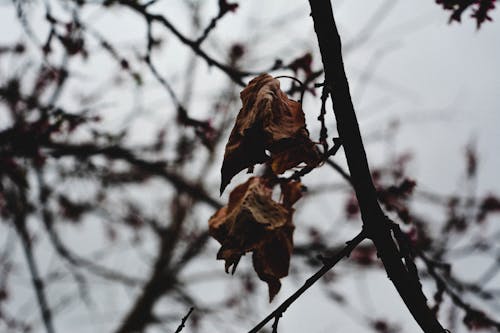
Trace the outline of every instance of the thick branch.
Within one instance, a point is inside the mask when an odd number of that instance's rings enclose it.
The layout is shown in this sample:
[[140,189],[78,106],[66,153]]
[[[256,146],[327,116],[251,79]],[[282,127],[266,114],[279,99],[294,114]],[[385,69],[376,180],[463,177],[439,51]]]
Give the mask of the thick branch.
[[360,132],[350,94],[349,87],[344,68],[341,50],[341,41],[336,26],[330,1],[318,0],[309,0],[312,12],[312,16],[325,70],[325,83],[330,89],[339,135],[343,144],[352,181],[361,211],[364,226],[375,245],[389,277],[413,316],[424,332],[435,333],[445,331],[427,305],[425,296],[422,291],[417,277],[410,273],[402,261],[401,256],[392,237],[387,220],[377,200],[377,194],[373,184]]

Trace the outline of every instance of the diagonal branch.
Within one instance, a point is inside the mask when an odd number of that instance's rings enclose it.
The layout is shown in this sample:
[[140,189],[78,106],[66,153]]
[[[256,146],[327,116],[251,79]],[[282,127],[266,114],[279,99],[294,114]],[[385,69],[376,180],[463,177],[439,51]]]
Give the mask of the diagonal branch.
[[153,14],[147,11],[147,7],[138,3],[139,2],[128,0],[120,0],[121,4],[130,8],[143,16],[148,23],[153,22],[157,22],[172,32],[182,43],[191,48],[193,52],[206,61],[209,66],[214,66],[227,74],[233,81],[241,86],[245,86],[242,78],[250,75],[254,75],[255,73],[240,71],[220,62],[213,58],[200,48],[199,42],[190,39],[181,33],[168,19],[161,15],[157,14]]
[[323,267],[320,269],[313,275],[305,281],[304,285],[282,303],[277,309],[272,312],[257,325],[248,332],[251,333],[256,333],[266,325],[270,321],[274,318],[275,320],[273,325],[273,329],[277,328],[277,326],[279,319],[288,308],[295,301],[318,280],[338,263],[342,259],[348,256],[357,245],[366,238],[364,230],[350,241],[346,242],[345,247],[335,255],[327,258],[323,258]]
[[190,316],[194,309],[194,307],[191,307],[188,312],[182,319],[180,324],[176,330],[175,333],[180,333],[183,329],[188,318]]
[[[152,13],[148,11],[148,5],[143,5],[136,1],[130,0],[119,0],[118,2],[122,5],[128,7],[146,20],[147,25],[151,25],[151,23],[155,22],[161,25],[175,35],[178,40],[193,51],[195,55],[196,55],[205,61],[209,67],[213,66],[224,73],[235,83],[243,87],[246,86],[243,79],[249,76],[256,76],[268,72],[286,68],[287,67],[280,63],[276,63],[264,70],[258,71],[251,71],[239,70],[230,64],[226,64],[216,59],[201,48],[201,42],[206,38],[202,36],[201,38],[194,40],[187,37],[180,31],[163,15]],[[231,7],[233,4],[229,4]],[[209,28],[210,31],[213,28]]]
[[16,199],[19,200],[14,222],[15,228],[20,238],[28,266],[36,296],[40,310],[44,326],[47,333],[54,333],[55,331],[52,318],[52,312],[49,305],[45,291],[44,281],[42,279],[40,275],[38,266],[33,252],[32,243],[26,225],[26,211],[25,202],[26,198],[21,193],[21,197]]
[[[421,250],[417,254],[425,264],[430,275],[434,279],[439,290],[440,289],[447,294],[455,305],[465,311],[466,317],[472,320],[477,320],[484,328],[489,327],[494,328],[500,333],[500,321],[490,317],[483,312],[464,300],[460,292],[454,290],[451,285],[438,271],[436,262],[432,262]],[[465,324],[468,325],[466,320],[464,320]]]
[[210,33],[216,26],[219,20],[221,20],[227,13],[231,11],[235,11],[238,6],[238,4],[234,3],[228,3],[224,0],[219,0],[219,10],[217,15],[211,19],[211,20],[209,24],[204,30],[201,36],[200,37],[196,39],[195,43],[197,44],[201,44],[208,37]]
[[353,185],[360,208],[364,227],[375,245],[389,277],[413,316],[424,332],[430,333],[445,332],[433,313],[428,307],[418,279],[405,265],[401,259],[401,255],[393,239],[388,221],[377,200],[377,193],[373,183],[351,97],[343,63],[340,37],[336,26],[330,1],[318,0],[309,0],[313,20],[325,71],[325,84],[329,86],[339,135],[343,145]]

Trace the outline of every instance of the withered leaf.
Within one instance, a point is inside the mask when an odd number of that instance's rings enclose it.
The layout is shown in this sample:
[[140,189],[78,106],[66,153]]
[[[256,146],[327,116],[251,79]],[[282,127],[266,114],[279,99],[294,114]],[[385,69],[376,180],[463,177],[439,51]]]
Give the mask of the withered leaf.
[[251,177],[248,181],[238,186],[231,192],[228,205],[217,211],[209,220],[209,233],[222,245],[217,255],[217,259],[225,260],[225,268],[227,273],[231,267],[233,274],[241,257],[248,252],[253,252],[253,266],[260,279],[268,284],[270,301],[276,295],[281,286],[280,279],[288,274],[290,256],[293,249],[293,236],[294,226],[292,222],[292,215],[294,210],[291,206],[299,199],[301,186],[299,182],[292,182],[282,185],[282,196],[283,204],[272,200],[272,190],[265,178],[257,177]]
[[283,203],[285,207],[292,207],[302,196],[303,188],[304,188],[301,182],[297,181],[289,181],[291,182],[281,183],[281,190]]
[[[237,117],[225,150],[224,160],[221,171],[222,178],[221,185],[221,193],[236,174],[245,169],[252,167],[256,164],[271,161],[271,168],[275,174],[280,174],[302,163],[309,165],[317,165],[320,159],[317,148],[310,139],[305,123],[305,117],[300,103],[292,100],[281,90],[279,81],[268,74],[262,74],[252,80],[240,95],[242,107]],[[271,156],[266,155],[266,149],[270,152]]]
[[308,139],[301,143],[297,141],[294,145],[288,148],[271,155],[271,167],[274,174],[281,174],[286,171],[298,165],[299,163],[304,162],[315,165],[319,162],[317,149],[313,142]]

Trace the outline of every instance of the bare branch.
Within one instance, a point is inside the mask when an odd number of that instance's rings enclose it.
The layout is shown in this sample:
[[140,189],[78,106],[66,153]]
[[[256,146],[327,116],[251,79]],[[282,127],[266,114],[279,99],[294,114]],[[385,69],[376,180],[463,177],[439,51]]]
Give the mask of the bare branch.
[[50,154],[55,157],[66,156],[73,156],[81,158],[87,158],[94,155],[103,155],[110,158],[122,159],[137,167],[145,171],[162,177],[170,181],[175,188],[182,192],[186,192],[194,198],[204,202],[213,207],[218,209],[223,206],[215,199],[208,195],[206,191],[200,186],[190,183],[176,173],[167,169],[165,162],[152,162],[141,159],[137,157],[130,151],[117,146],[103,147],[99,147],[92,144],[84,144],[78,145],[59,143],[51,143],[47,146],[51,148]]
[[305,281],[304,285],[282,303],[277,309],[272,312],[253,328],[248,333],[255,333],[259,331],[270,321],[274,318],[276,323],[272,326],[277,328],[277,323],[279,319],[288,308],[292,304],[307,290],[317,281],[338,263],[342,259],[348,256],[357,245],[366,238],[365,232],[363,231],[350,241],[347,242],[345,247],[335,255],[327,258],[323,258],[323,267]]
[[185,326],[185,324],[189,316],[190,316],[194,309],[194,307],[191,307],[188,312],[182,319],[180,324],[176,330],[175,333],[180,333]]
[[373,183],[351,97],[343,63],[340,37],[335,22],[330,1],[310,0],[312,15],[325,70],[325,84],[330,87],[334,112],[337,120],[337,127],[344,149],[351,176],[352,182],[361,211],[363,223],[368,235],[374,242],[380,257],[390,278],[410,311],[418,323],[425,332],[432,333],[445,331],[427,305],[425,296],[422,291],[418,279],[408,269],[401,260],[401,255],[393,239],[385,216],[377,200],[377,193]]
[[21,240],[22,245],[27,262],[34,290],[35,291],[43,322],[47,333],[55,333],[55,331],[52,319],[52,312],[49,305],[45,291],[44,282],[40,275],[37,263],[33,252],[32,245],[26,226],[26,207],[24,207],[25,198],[17,198],[21,206],[17,208],[14,224],[17,232]]

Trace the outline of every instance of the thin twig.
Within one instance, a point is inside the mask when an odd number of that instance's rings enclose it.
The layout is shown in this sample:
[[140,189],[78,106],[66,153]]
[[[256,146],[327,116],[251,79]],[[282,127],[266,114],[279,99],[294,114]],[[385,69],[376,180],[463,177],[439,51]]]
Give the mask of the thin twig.
[[[268,322],[274,318],[279,318],[288,308],[294,302],[307,290],[342,259],[348,256],[357,245],[366,238],[365,232],[362,231],[350,241],[346,242],[345,247],[335,255],[331,257],[324,258],[323,263],[323,267],[316,272],[316,273],[306,280],[302,287],[301,287],[281,304],[277,309],[272,312],[253,328],[248,333],[256,333],[265,326]],[[276,321],[276,327],[277,325],[277,320]]]
[[272,326],[272,333],[278,333],[278,327],[279,321],[282,315],[282,313],[280,313],[276,315]]
[[208,37],[210,33],[216,26],[219,20],[223,18],[228,12],[233,11],[235,10],[238,5],[236,4],[229,4],[224,1],[219,1],[219,10],[217,15],[211,19],[210,23],[209,24],[204,30],[201,36],[197,39],[196,39],[195,43],[199,45],[200,44]]
[[338,172],[348,183],[352,185],[352,180],[350,176],[347,171],[342,168],[339,164],[334,161],[330,159],[329,158],[326,162],[326,163]]
[[180,324],[176,330],[175,333],[180,333],[185,326],[185,324],[188,318],[194,310],[194,307],[191,307],[188,312],[182,319]]
[[240,70],[230,65],[222,63],[211,56],[203,50],[198,42],[187,37],[176,28],[165,16],[158,14],[154,14],[147,11],[147,6],[139,4],[138,2],[130,0],[119,0],[119,3],[130,8],[140,15],[146,20],[147,24],[151,22],[156,22],[163,26],[176,36],[176,37],[180,42],[188,47],[198,56],[206,62],[208,66],[212,66],[217,68],[223,72],[237,84],[245,88],[246,85],[243,79],[250,76],[255,76],[280,69],[285,67],[280,63],[274,64],[270,67],[264,70],[258,71],[246,71]]
[[437,265],[420,250],[417,254],[423,261],[425,264],[429,273],[439,287],[437,288],[443,288],[443,290],[450,298],[455,305],[465,311],[466,316],[471,316],[471,318],[475,318],[480,321],[479,325],[483,325],[487,326],[494,327],[500,332],[500,322],[493,319],[488,316],[482,311],[477,309],[470,304],[463,300],[460,294],[451,288],[449,281],[447,281],[438,273],[436,269]]
[[[22,203],[17,209],[14,223],[17,232],[21,240],[22,245],[27,262],[33,286],[37,299],[40,310],[43,323],[47,333],[55,333],[55,331],[52,319],[52,313],[46,295],[43,281],[40,275],[39,271],[33,251],[31,242],[26,226],[26,207]],[[26,198],[19,198],[19,201],[24,201]]]
[[146,7],[134,1],[128,0],[121,0],[120,3],[132,9],[144,17],[144,19],[148,22],[156,21],[172,32],[180,41],[180,42],[189,47],[199,56],[205,60],[209,66],[213,66],[218,68],[229,76],[233,81],[241,86],[246,86],[242,79],[242,78],[250,75],[254,75],[254,73],[240,71],[230,67],[216,60],[210,56],[200,48],[199,44],[183,35],[169,20],[162,15],[156,14],[152,14],[147,11]]
[[328,144],[327,140],[328,134],[327,129],[325,124],[326,106],[326,101],[330,94],[330,87],[324,84],[322,89],[321,100],[321,105],[320,114],[317,119],[320,121],[321,126],[319,142],[323,145],[323,150],[325,155],[327,154],[328,148]]

